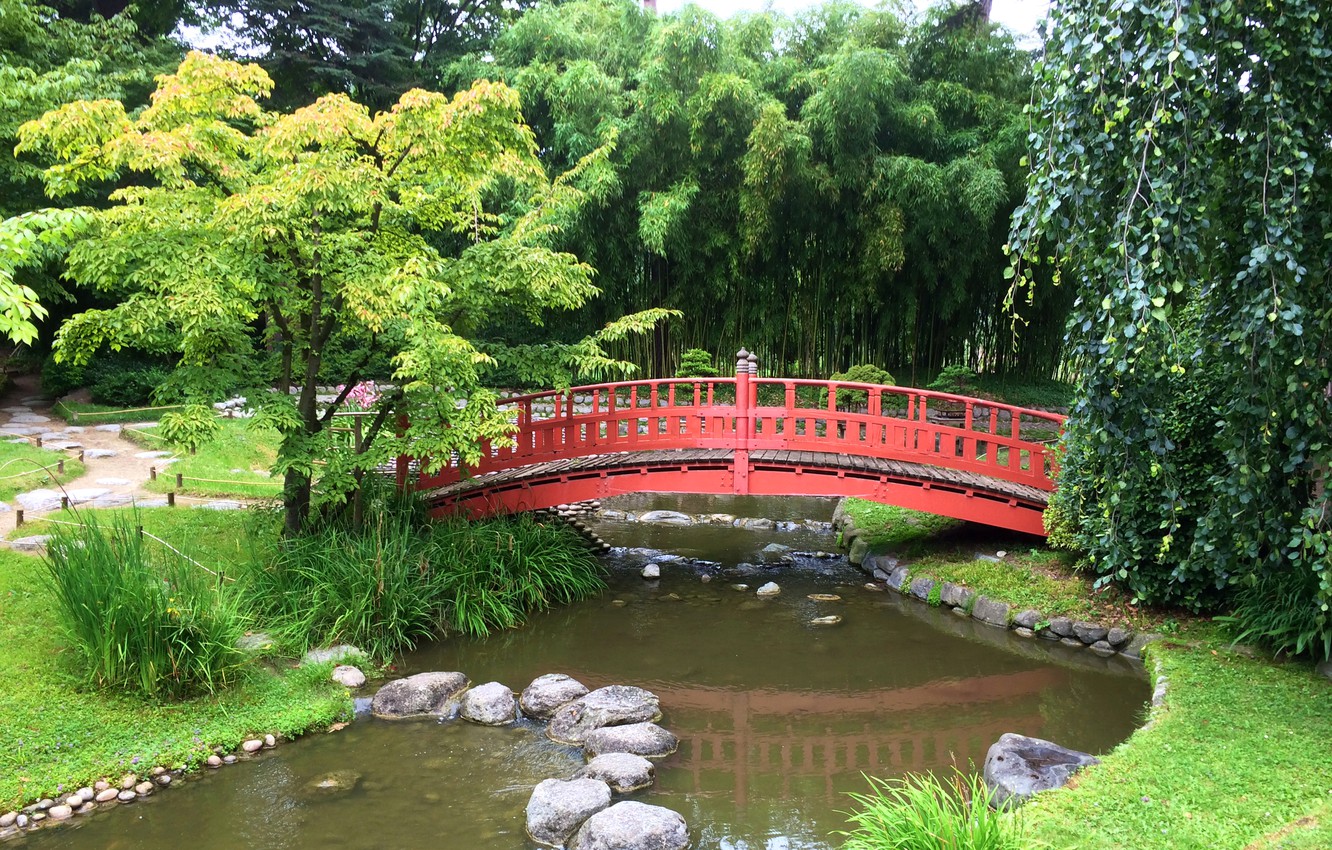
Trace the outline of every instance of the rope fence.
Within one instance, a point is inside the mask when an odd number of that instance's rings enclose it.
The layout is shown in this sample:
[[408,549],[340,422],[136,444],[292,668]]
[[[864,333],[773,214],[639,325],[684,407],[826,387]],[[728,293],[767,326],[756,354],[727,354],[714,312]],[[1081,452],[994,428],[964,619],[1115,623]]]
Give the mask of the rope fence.
[[[234,582],[236,578],[228,576],[221,572],[211,569],[183,552],[167,541],[151,533],[145,531],[142,526],[136,526],[136,532],[140,538],[148,538],[164,546],[178,556],[217,578],[221,580]],[[60,525],[81,528],[85,528],[87,524],[83,522],[73,522],[64,520],[46,519],[42,521],[55,525]]]
[[67,421],[71,424],[79,424],[84,418],[97,419],[120,417],[130,414],[159,412],[160,411],[174,411],[182,409],[182,405],[173,405],[133,408],[118,409],[103,411],[78,411],[61,402],[57,402],[53,407],[59,407],[68,413]]

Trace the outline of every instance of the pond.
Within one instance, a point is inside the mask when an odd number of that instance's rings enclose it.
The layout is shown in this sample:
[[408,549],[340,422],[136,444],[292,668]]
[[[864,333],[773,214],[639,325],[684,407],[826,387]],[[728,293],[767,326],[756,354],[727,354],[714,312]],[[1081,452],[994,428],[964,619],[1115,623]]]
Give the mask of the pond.
[[[567,672],[591,687],[619,683],[643,686],[660,695],[665,726],[681,738],[679,752],[658,764],[658,784],[636,798],[675,809],[688,821],[695,847],[711,850],[822,850],[839,845],[831,833],[846,826],[847,792],[865,790],[864,774],[882,777],[982,763],[987,749],[1003,732],[1019,732],[1098,754],[1126,739],[1136,725],[1150,690],[1139,665],[1027,639],[888,593],[866,590],[862,575],[843,559],[782,558],[761,551],[773,542],[801,550],[833,549],[830,532],[653,527],[605,523],[598,529],[613,546],[654,548],[686,557],[663,563],[660,581],[644,581],[638,571],[653,553],[620,547],[608,560],[610,589],[599,598],[535,618],[529,626],[481,641],[444,641],[403,658],[398,673],[460,669],[477,685],[494,679],[518,690],[543,673]],[[524,850],[534,846],[525,835],[523,811],[533,785],[546,777],[571,775],[583,763],[579,752],[547,741],[535,725],[488,729],[457,721],[379,721],[363,716],[340,733],[312,736],[235,767],[209,773],[126,809],[101,813],[27,838],[37,848],[108,848],[218,850],[240,848],[398,848],[405,850]],[[665,499],[650,507],[786,519],[828,519],[832,506],[821,500],[784,501],[779,505]],[[335,770],[357,775],[355,789],[329,797],[312,789],[313,783]],[[782,585],[780,597],[759,601],[753,590],[769,579]],[[833,614],[843,617],[833,628],[809,625],[811,618]],[[841,601],[813,601],[808,594],[836,594]]]

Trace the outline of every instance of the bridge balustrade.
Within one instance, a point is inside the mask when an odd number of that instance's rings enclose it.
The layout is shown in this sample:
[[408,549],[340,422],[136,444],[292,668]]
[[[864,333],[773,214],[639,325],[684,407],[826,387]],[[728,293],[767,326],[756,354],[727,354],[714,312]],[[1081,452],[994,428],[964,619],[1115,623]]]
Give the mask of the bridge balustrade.
[[977,473],[1050,492],[1056,467],[1052,447],[1063,424],[1061,415],[986,400],[920,389],[838,381],[756,377],[756,363],[742,355],[735,377],[658,379],[598,384],[512,397],[502,404],[514,427],[510,444],[484,444],[480,462],[464,470],[456,458],[420,486],[442,486],[468,475],[480,475],[559,459],[617,452],[711,448],[735,451],[737,476],[751,451],[826,453],[920,463]]

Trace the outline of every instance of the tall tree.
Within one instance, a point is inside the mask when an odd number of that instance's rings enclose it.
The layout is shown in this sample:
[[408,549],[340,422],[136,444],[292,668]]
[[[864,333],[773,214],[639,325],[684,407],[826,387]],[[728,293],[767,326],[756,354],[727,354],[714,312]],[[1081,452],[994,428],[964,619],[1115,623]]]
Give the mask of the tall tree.
[[[1035,263],[1054,263],[1077,299],[1069,339],[1086,372],[1068,427],[1068,459],[1060,479],[1063,508],[1103,580],[1125,580],[1142,598],[1203,605],[1235,586],[1280,586],[1264,607],[1287,618],[1269,637],[1283,647],[1332,653],[1332,555],[1327,472],[1332,461],[1332,285],[1332,204],[1332,147],[1327,140],[1332,108],[1332,24],[1320,0],[1273,3],[1070,0],[1054,5],[1031,130],[1033,164],[1026,201],[1015,216],[1013,242],[1023,277]],[[1207,459],[1199,464],[1190,444],[1200,429]],[[1199,421],[1185,441],[1176,423],[1184,415]]]
[[[49,192],[58,196],[121,174],[145,174],[152,182],[116,190],[107,209],[87,212],[86,227],[67,255],[67,276],[118,296],[115,308],[82,312],[60,328],[58,356],[83,363],[104,345],[174,350],[180,358],[172,383],[198,403],[247,385],[261,416],[283,432],[277,470],[285,475],[286,528],[297,533],[309,514],[317,463],[326,493],[341,493],[347,478],[404,450],[425,458],[478,457],[478,439],[502,440],[512,427],[480,380],[486,359],[466,336],[488,313],[511,310],[539,323],[546,310],[576,308],[595,294],[590,267],[548,245],[583,201],[582,180],[595,184],[607,152],[596,150],[569,173],[547,180],[529,129],[521,123],[516,92],[502,84],[480,83],[452,98],[420,90],[408,91],[391,109],[374,114],[344,94],[331,94],[291,113],[267,113],[259,103],[273,83],[262,69],[191,52],[175,74],[163,77],[148,109],[132,118],[116,100],[80,101],[54,111],[20,128],[21,148],[56,160],[43,174]],[[382,350],[392,357],[398,389],[381,398],[367,434],[372,449],[353,456],[339,449],[330,424],[361,377],[359,364],[348,365],[342,393],[329,404],[317,396],[318,375],[336,333],[350,329],[369,340],[366,359]],[[649,326],[651,314],[618,321],[575,352],[581,366],[614,367],[599,350],[601,340]],[[253,372],[257,347],[273,347],[281,354],[274,385]],[[199,403],[194,424],[210,421],[211,410]],[[441,250],[435,236],[452,237],[456,252]],[[399,415],[412,422],[405,434],[392,433]]]

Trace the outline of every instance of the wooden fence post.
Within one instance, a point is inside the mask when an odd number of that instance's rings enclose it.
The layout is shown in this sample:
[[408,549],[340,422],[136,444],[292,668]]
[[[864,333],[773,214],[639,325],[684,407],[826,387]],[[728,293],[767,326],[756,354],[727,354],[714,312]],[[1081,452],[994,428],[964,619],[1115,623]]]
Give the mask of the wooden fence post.
[[169,507],[175,507],[176,501],[176,495],[174,491],[170,491],[167,495],[167,503]]
[[183,474],[177,472],[176,477],[176,487],[179,489],[183,489]]

